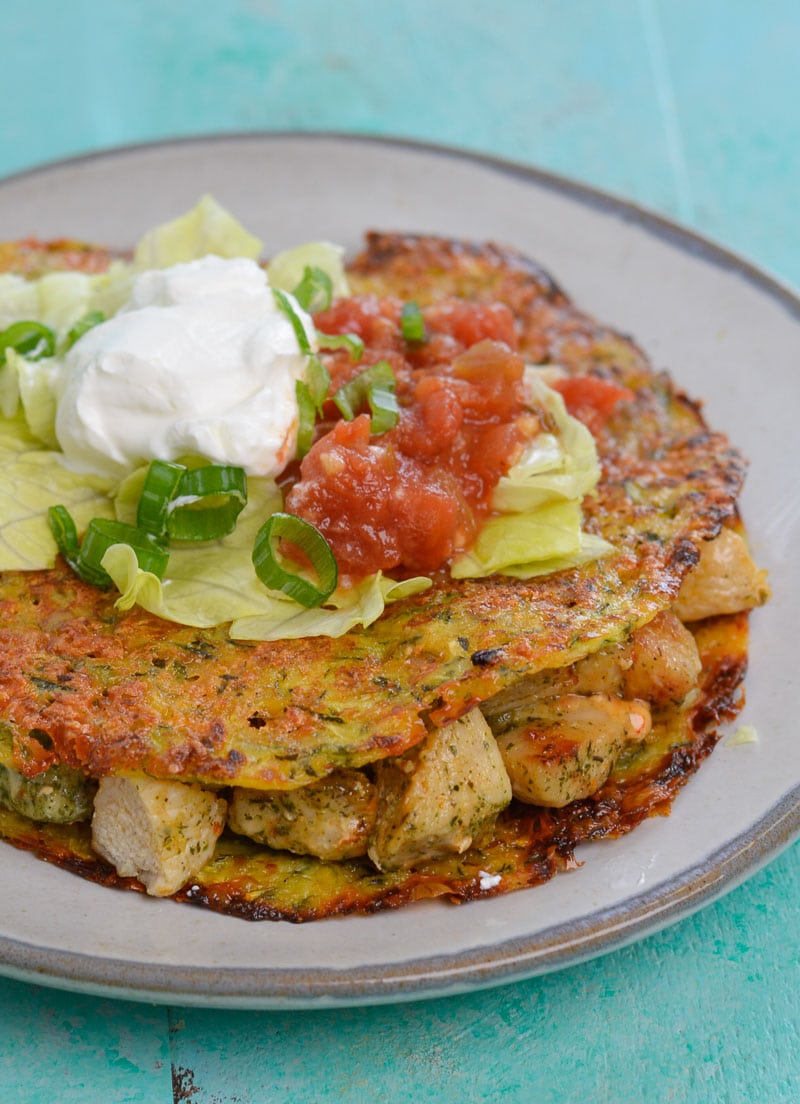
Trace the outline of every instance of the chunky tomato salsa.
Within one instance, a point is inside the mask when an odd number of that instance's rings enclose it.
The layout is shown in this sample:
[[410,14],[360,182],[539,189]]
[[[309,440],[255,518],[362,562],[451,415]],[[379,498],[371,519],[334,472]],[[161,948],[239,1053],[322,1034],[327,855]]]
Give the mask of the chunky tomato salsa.
[[517,336],[511,310],[503,304],[482,304],[450,299],[420,312],[424,328],[418,340],[404,336],[400,299],[362,296],[343,300],[315,316],[315,325],[324,334],[356,334],[365,344],[364,354],[356,363],[346,348],[321,354],[331,377],[331,394],[374,363],[388,362],[394,377],[400,417],[393,429],[373,435],[369,414],[361,411],[352,421],[341,420],[333,403],[328,402],[313,446],[302,461],[287,497],[286,508],[313,524],[325,536],[338,562],[341,582],[350,583],[376,571],[432,572],[470,546],[484,517],[489,513],[492,492],[501,476],[507,473],[542,426],[524,396],[524,359],[516,352]]

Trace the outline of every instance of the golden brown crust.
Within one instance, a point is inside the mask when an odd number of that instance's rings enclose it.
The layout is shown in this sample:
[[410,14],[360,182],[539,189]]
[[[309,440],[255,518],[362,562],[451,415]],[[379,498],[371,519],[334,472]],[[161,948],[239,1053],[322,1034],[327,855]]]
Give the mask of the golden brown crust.
[[[603,476],[596,496],[586,501],[587,526],[615,544],[616,554],[587,567],[530,581],[438,579],[431,590],[393,605],[377,624],[334,641],[323,638],[272,644],[230,642],[223,629],[200,631],[163,622],[139,610],[120,615],[112,597],[82,584],[62,564],[49,572],[7,573],[0,580],[0,721],[13,734],[16,766],[31,775],[60,760],[99,776],[125,769],[222,785],[297,786],[343,765],[356,767],[405,750],[423,739],[429,725],[454,719],[527,673],[573,662],[644,624],[672,603],[700,548],[734,513],[745,465],[723,436],[708,431],[696,405],[651,368],[633,342],[584,316],[537,266],[509,250],[405,235],[372,234],[350,273],[354,288],[429,302],[445,294],[506,301],[515,311],[522,349],[530,359],[613,380],[635,392],[598,435]],[[671,799],[714,746],[716,722],[735,713],[746,662],[746,615],[736,615],[698,626],[697,635],[704,666],[703,693],[688,714],[673,706],[657,719],[656,736],[636,754],[627,755],[596,795],[557,811],[511,805],[491,837],[461,856],[424,863],[415,871],[379,874],[364,860],[334,863],[267,850],[239,837],[223,836],[214,858],[177,897],[246,918],[301,921],[356,911],[372,911],[435,895],[461,901],[533,885],[574,864],[573,848],[585,840],[627,832],[647,816],[668,812]],[[143,888],[118,876],[92,853],[87,826],[42,826],[0,809],[0,832],[7,840],[103,884]],[[111,255],[65,244],[26,243],[15,251],[18,263],[29,275],[55,267],[103,268]],[[14,246],[0,249],[0,269],[14,254]]]
[[[645,749],[621,762],[597,794],[562,809],[536,809],[515,803],[501,816],[491,837],[463,854],[428,862],[409,872],[379,873],[365,860],[331,863],[310,857],[270,851],[243,838],[224,834],[213,858],[175,898],[246,919],[302,922],[335,915],[395,908],[421,898],[444,897],[452,901],[465,901],[538,885],[575,865],[574,848],[584,842],[625,834],[651,815],[668,815],[673,798],[715,747],[717,723],[736,714],[740,704],[740,687],[747,661],[747,614],[716,619],[698,628],[697,637],[704,668],[702,696],[687,713],[673,711],[661,717],[659,734]],[[134,879],[122,878],[92,852],[88,825],[38,825],[0,807],[0,835],[15,845],[100,884],[144,891]]]
[[663,378],[650,372],[641,352],[578,312],[536,267],[507,250],[420,238],[372,235],[367,252],[353,264],[353,283],[401,294],[413,284],[422,298],[454,293],[506,298],[513,304],[523,332],[538,334],[552,359],[580,334],[581,367],[608,374],[635,390],[635,400],[608,423],[598,442],[604,473],[596,495],[586,501],[587,527],[614,543],[616,554],[581,569],[523,582],[501,578],[455,582],[441,577],[430,591],[391,605],[377,624],[343,637],[248,645],[229,641],[223,629],[199,631],[169,624],[138,610],[119,615],[111,597],[79,583],[63,565],[50,572],[6,574],[0,582],[0,715],[13,731],[17,766],[29,774],[58,759],[98,776],[121,769],[139,769],[156,776],[277,788],[301,785],[339,766],[358,766],[404,750],[424,738],[426,722],[443,723],[459,716],[524,673],[573,662],[608,641],[621,638],[671,603],[702,542],[712,537],[734,510],[745,464],[722,436],[707,431],[697,410]]

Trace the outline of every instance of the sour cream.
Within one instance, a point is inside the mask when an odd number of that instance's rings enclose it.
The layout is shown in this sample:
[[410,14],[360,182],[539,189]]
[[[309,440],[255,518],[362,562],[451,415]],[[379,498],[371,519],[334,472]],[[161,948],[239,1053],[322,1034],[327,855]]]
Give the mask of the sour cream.
[[[304,374],[307,362],[290,321],[277,304],[262,269],[253,260],[212,257],[142,273],[134,283],[129,300],[117,315],[86,333],[67,354],[56,373],[56,436],[69,466],[80,472],[120,478],[153,458],[172,460],[192,454],[213,462],[242,466],[252,476],[277,476],[295,452],[298,417],[295,384]],[[313,348],[315,332],[310,317],[292,302]]]

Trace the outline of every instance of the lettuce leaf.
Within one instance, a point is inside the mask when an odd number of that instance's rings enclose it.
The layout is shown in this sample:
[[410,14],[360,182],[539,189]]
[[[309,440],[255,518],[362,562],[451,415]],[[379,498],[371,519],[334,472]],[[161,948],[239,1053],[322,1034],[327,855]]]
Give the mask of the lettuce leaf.
[[224,258],[244,257],[257,260],[262,251],[262,242],[245,230],[241,224],[210,195],[204,195],[190,211],[145,233],[134,250],[134,266],[137,271],[170,267],[175,264],[191,261],[213,253]]
[[116,312],[128,296],[133,278],[131,267],[123,261],[115,261],[105,273],[95,274],[73,271],[48,273],[32,281],[13,274],[0,274],[0,330],[17,321],[34,319],[48,326],[55,331],[61,341],[71,326],[90,311],[101,310],[107,316]]
[[21,416],[0,421],[0,465],[4,474],[0,489],[0,570],[36,570],[53,567],[57,550],[47,522],[47,508],[62,503],[71,511],[80,532],[95,517],[114,517],[113,505],[109,495],[113,483],[97,477],[78,475],[64,466],[60,453],[42,448]]
[[361,581],[356,587],[335,592],[323,608],[305,609],[284,596],[277,596],[273,591],[274,604],[272,614],[239,619],[231,625],[230,634],[233,639],[278,640],[315,636],[339,637],[359,625],[366,627],[378,619],[383,612],[386,604],[428,589],[433,582],[426,577],[417,577],[399,582],[383,576],[379,571]]
[[562,396],[547,385],[534,368],[526,373],[526,383],[532,404],[545,410],[555,432],[544,432],[532,441],[522,458],[498,483],[492,496],[492,505],[496,513],[484,523],[473,546],[453,562],[450,573],[453,578],[480,578],[495,574],[527,578],[577,566],[610,553],[614,549],[604,539],[582,532],[581,501],[596,486],[600,472],[594,440],[586,426],[568,414]]
[[[248,502],[233,533],[220,541],[199,545],[173,545],[164,580],[139,568],[133,549],[121,543],[108,549],[101,563],[121,593],[116,605],[125,611],[135,604],[164,619],[196,627],[207,627],[233,621],[229,635],[239,639],[272,640],[314,635],[339,636],[358,624],[369,624],[382,614],[385,603],[432,585],[426,577],[399,582],[375,574],[351,590],[335,592],[325,609],[308,610],[281,593],[267,590],[257,577],[252,564],[252,551],[257,533],[266,518],[283,504],[279,490],[271,479],[248,479]],[[141,468],[121,484],[115,501],[118,520],[133,522],[147,468]]]
[[322,240],[303,244],[275,255],[266,267],[270,286],[293,292],[302,279],[306,267],[318,267],[331,278],[334,298],[349,296],[350,291],[344,268],[344,248]]
[[9,372],[8,386],[11,386],[11,377],[15,378],[17,399],[14,403],[14,410],[21,399],[23,413],[29,429],[36,438],[49,448],[55,450],[59,448],[55,430],[55,420],[57,405],[55,390],[55,378],[59,365],[55,358],[47,358],[37,361],[29,361],[10,348],[6,354],[6,366]]

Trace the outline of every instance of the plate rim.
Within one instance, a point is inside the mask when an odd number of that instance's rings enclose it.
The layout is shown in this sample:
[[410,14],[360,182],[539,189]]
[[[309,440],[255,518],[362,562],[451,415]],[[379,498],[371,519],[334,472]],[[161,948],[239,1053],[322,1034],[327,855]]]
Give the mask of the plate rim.
[[[0,974],[11,978],[91,994],[126,999],[221,1008],[303,1008],[382,1004],[444,996],[511,983],[564,968],[621,948],[690,916],[737,887],[800,838],[800,783],[788,791],[747,829],[699,862],[622,904],[599,910],[571,922],[556,924],[535,934],[447,955],[423,956],[399,963],[337,970],[326,967],[200,967],[138,962],[38,946],[0,935]],[[597,210],[626,219],[657,238],[724,271],[733,271],[773,299],[800,323],[800,294],[781,279],[726,246],[645,206],[580,181],[529,164],[452,145],[381,134],[312,130],[250,130],[214,132],[109,146],[25,168],[0,178],[0,189],[81,165],[171,149],[243,142],[335,142],[422,153],[466,162],[534,184]]]

